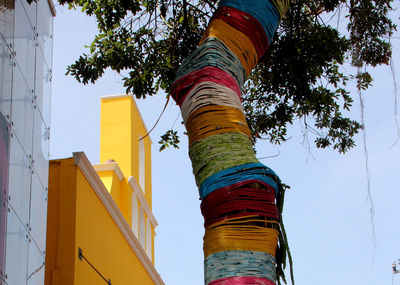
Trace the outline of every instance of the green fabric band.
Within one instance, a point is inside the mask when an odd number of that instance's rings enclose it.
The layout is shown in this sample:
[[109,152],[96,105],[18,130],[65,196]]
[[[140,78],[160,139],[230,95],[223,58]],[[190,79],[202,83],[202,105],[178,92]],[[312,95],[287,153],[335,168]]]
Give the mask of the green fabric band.
[[234,132],[227,133],[210,136],[198,142],[191,147],[189,151],[189,155],[192,162],[193,172],[195,176],[197,186],[200,187],[204,180],[210,176],[222,170],[228,169],[235,166],[257,162],[250,139],[245,134]]

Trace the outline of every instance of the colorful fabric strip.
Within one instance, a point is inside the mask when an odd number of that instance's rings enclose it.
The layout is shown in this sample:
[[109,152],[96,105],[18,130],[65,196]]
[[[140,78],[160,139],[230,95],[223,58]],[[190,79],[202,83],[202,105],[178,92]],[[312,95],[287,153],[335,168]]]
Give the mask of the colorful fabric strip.
[[277,9],[280,15],[280,20],[281,20],[288,10],[291,2],[291,0],[271,0],[271,1]]
[[248,37],[251,41],[258,54],[258,59],[262,56],[269,47],[268,39],[263,28],[259,22],[252,16],[239,10],[232,7],[219,7],[213,15],[212,19],[220,19],[240,31]]
[[250,39],[244,34],[230,25],[219,19],[213,19],[210,23],[207,29],[203,35],[203,37],[199,44],[201,44],[208,38],[212,37],[217,38],[223,42],[239,59],[242,65],[246,72],[246,75],[248,75],[258,62],[258,55]]
[[230,189],[227,187],[218,189],[212,192],[203,199],[201,203],[201,210],[204,217],[206,227],[227,217],[231,217],[233,213],[254,214],[268,218],[273,218],[278,221],[278,210],[275,201],[275,192],[270,189],[259,189],[240,187],[241,188]]
[[218,218],[211,222],[211,220],[209,221],[205,221],[204,226],[204,227],[208,227],[213,224],[226,221],[230,219],[239,218],[245,218],[249,216],[247,215],[252,215],[260,219],[259,224],[268,228],[272,228],[276,230],[279,230],[279,226],[278,221],[273,219],[266,216],[264,212],[256,212],[244,210],[244,212],[240,212],[235,214],[229,214],[226,216],[222,216]]
[[205,284],[208,285],[213,281],[223,278],[236,277],[255,277],[268,279],[274,282],[275,278],[275,260],[273,256],[267,253],[251,251],[222,251],[210,255],[206,257],[204,262],[205,268]]
[[261,220],[259,218],[250,216],[251,217],[226,219],[225,221],[215,223],[208,227],[205,232],[203,249],[205,257],[209,255],[217,252],[235,250],[241,250],[265,252],[273,256],[275,256],[276,249],[278,241],[278,231],[272,228],[265,227],[264,223],[261,224]]
[[242,104],[240,98],[233,90],[219,84],[210,81],[206,81],[198,84],[188,93],[186,97],[181,106],[181,112],[183,120],[186,122],[188,118],[192,113],[200,108],[211,105],[229,106],[237,109],[243,112]]
[[231,76],[229,74],[218,68],[210,66],[208,66],[194,71],[189,74],[182,77],[178,80],[174,82],[172,88],[171,95],[178,105],[181,105],[189,92],[198,84],[206,81],[210,81],[224,86],[233,90],[241,98],[241,90],[236,80]]
[[[221,0],[220,6],[213,16],[196,50],[183,63],[177,73],[177,78],[171,88],[171,95],[180,107],[189,137],[189,155],[192,161],[193,171],[202,201],[201,208],[205,221],[204,249],[205,285],[230,285],[234,284],[271,285],[275,283],[276,273],[281,274],[285,254],[281,251],[286,245],[285,234],[281,233],[282,228],[278,220],[282,205],[284,191],[280,192],[281,188],[279,179],[273,171],[258,161],[255,156],[248,127],[241,103],[241,89],[248,75],[268,48],[280,20],[288,8],[290,0]],[[275,257],[279,238],[278,253],[280,257],[276,266]]]
[[[221,171],[240,165],[259,162],[258,161],[255,156],[251,142],[246,135],[239,133],[226,133],[222,134],[218,134],[204,139],[191,146],[189,150],[189,155],[192,161],[193,172],[195,176],[197,186],[200,187],[207,178]],[[201,198],[205,198],[202,195]]]
[[239,165],[228,169],[222,170],[208,177],[201,185],[199,190],[201,199],[203,199],[209,194],[217,189],[227,187],[233,185],[237,183],[244,183],[252,181],[259,181],[273,187],[273,188],[277,194],[278,190],[278,184],[279,178],[270,168],[258,162],[247,164]]
[[221,278],[211,282],[209,285],[275,285],[275,283],[270,280],[264,278],[256,277],[248,277],[242,276],[244,277],[233,277]]
[[276,6],[268,0],[249,0],[245,1],[239,0],[222,0],[220,6],[232,7],[251,15],[257,19],[263,27],[266,34],[268,38],[269,43],[271,43],[274,34],[277,28],[280,19],[280,15]]
[[214,105],[210,105],[198,109],[192,113],[185,123],[189,138],[189,146],[203,139],[217,134],[233,132],[244,133],[250,140],[251,134],[247,124],[246,119],[242,111],[236,108],[226,106]]
[[184,61],[180,67],[177,72],[177,80],[185,75],[189,74],[194,71],[202,68],[208,66],[213,66],[218,68],[226,72],[234,78],[235,78],[239,85],[242,86],[246,78],[245,70],[244,70],[238,57],[220,40],[214,37],[211,37],[204,40],[194,52],[186,59]]

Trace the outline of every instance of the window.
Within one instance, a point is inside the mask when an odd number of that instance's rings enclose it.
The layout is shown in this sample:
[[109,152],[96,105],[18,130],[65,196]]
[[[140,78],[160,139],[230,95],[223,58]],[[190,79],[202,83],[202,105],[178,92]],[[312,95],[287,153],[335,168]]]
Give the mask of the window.
[[145,192],[145,152],[144,139],[140,140],[139,141],[139,184],[143,192]]

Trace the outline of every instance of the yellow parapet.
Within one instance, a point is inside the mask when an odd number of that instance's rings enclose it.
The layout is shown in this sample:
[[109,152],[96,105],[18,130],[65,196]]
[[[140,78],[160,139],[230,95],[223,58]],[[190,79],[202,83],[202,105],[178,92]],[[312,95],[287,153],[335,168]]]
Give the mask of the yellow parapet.
[[152,209],[151,176],[151,141],[150,136],[146,136],[148,132],[132,95],[119,95],[105,96],[101,98],[100,147],[100,163],[116,161],[126,177],[134,177],[138,183],[144,194],[148,204]]

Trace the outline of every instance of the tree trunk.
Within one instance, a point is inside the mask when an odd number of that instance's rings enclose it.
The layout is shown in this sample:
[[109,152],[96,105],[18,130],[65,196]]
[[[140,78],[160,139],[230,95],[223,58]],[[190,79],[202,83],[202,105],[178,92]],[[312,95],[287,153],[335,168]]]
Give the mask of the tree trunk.
[[171,95],[180,107],[189,138],[189,155],[192,161],[193,171],[202,201],[201,210],[205,220],[204,250],[205,284],[215,285],[226,284],[275,284],[277,276],[282,273],[281,267],[276,265],[276,257],[281,261],[282,255],[280,250],[277,257],[277,247],[284,246],[279,222],[280,214],[276,203],[283,193],[278,176],[270,169],[257,160],[252,147],[250,130],[247,125],[241,102],[241,89],[246,78],[268,48],[274,33],[280,20],[288,8],[289,0],[250,0],[223,0],[214,15],[198,47],[190,57],[186,59],[178,71],[177,78],[173,85]]

